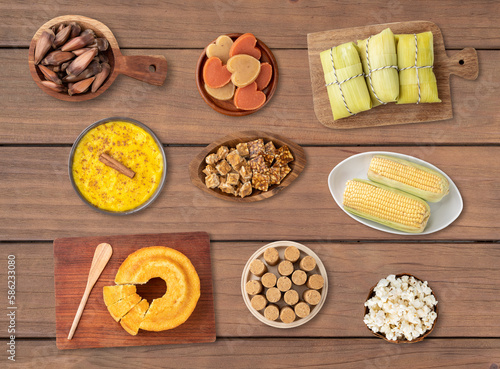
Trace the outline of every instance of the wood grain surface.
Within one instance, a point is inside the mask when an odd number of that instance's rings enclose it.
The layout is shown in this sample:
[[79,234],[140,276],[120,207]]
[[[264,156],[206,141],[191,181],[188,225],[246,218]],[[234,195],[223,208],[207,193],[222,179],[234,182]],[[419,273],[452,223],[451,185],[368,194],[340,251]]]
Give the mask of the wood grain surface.
[[[479,65],[479,78],[473,82],[456,77],[451,77],[451,89],[454,117],[446,121],[405,125],[400,128],[381,127],[351,130],[333,130],[323,126],[316,117],[314,112],[307,50],[273,50],[280,69],[280,79],[275,95],[265,108],[250,116],[235,118],[217,113],[204,102],[197,89],[194,72],[201,50],[123,50],[125,55],[155,54],[166,56],[169,66],[168,76],[163,86],[151,86],[120,75],[106,93],[93,100],[72,104],[52,98],[41,91],[30,76],[27,63],[27,50],[0,49],[0,57],[5,63],[4,68],[0,68],[0,96],[4,97],[0,119],[0,143],[31,144],[72,144],[81,131],[95,121],[117,115],[137,119],[150,127],[164,144],[208,144],[226,134],[250,129],[268,131],[285,136],[299,144],[326,145],[406,144],[410,145],[461,144],[495,143],[500,141],[500,118],[498,100],[500,93],[500,75],[497,70],[500,59],[500,51],[478,51]],[[448,56],[453,57],[458,51],[449,51]]]
[[[463,337],[479,337],[500,338],[500,295],[498,291],[500,277],[497,271],[500,260],[500,249],[496,243],[375,243],[302,242],[320,257],[327,271],[329,284],[328,297],[320,312],[313,320],[295,329],[276,329],[265,325],[252,316],[244,304],[240,287],[242,271],[248,258],[267,242],[211,242],[211,249],[217,339],[232,337],[372,337],[363,322],[364,304],[371,287],[381,279],[392,273],[409,273],[429,282],[439,301],[439,318],[435,329],[425,341],[436,338]],[[56,337],[52,244],[48,242],[38,243],[12,243],[0,245],[0,259],[6,260],[8,254],[14,254],[19,261],[17,267],[20,278],[18,282],[18,310],[23,313],[18,316],[18,337]],[[114,332],[122,328],[106,315],[106,327]],[[0,315],[0,325],[7,326],[7,315]],[[6,295],[6,284],[0,284],[0,294]],[[5,279],[6,269],[0,269],[0,279]],[[7,331],[0,331],[0,337],[7,337]],[[99,290],[94,290],[93,294],[100,298]],[[79,333],[77,329],[75,340]]]
[[[236,367],[426,368],[495,369],[500,368],[499,231],[500,184],[498,180],[500,149],[500,74],[499,1],[475,0],[466,2],[417,0],[409,1],[362,0],[354,2],[237,0],[145,2],[124,1],[111,3],[89,0],[81,4],[55,1],[14,2],[0,1],[0,112],[0,258],[5,264],[0,273],[0,295],[7,296],[7,257],[16,255],[16,363],[5,358],[0,366],[33,368],[156,367],[195,368]],[[133,234],[206,231],[211,238],[217,342],[208,344],[161,345],[142,347],[60,350],[56,347],[56,308],[52,241],[59,237]],[[330,30],[418,20],[434,22],[441,30],[447,55],[454,63],[464,56],[459,50],[469,46],[478,50],[479,76],[474,82],[455,77],[450,78],[453,118],[443,121],[335,131],[322,125],[315,116],[308,58],[307,34]],[[327,186],[327,175],[338,162],[354,154],[378,149],[403,153],[426,160],[444,170],[455,181],[464,199],[464,211],[448,229],[423,237],[390,235],[368,228],[345,215],[332,199]],[[119,218],[103,215],[87,207],[73,191],[68,175],[68,151],[79,133],[96,120],[118,115],[137,119],[150,127],[164,143],[169,167],[165,188],[155,203],[143,212]],[[168,60],[168,75],[163,86],[155,86],[119,76],[104,94],[93,100],[74,103],[58,100],[40,91],[29,72],[28,48],[33,35],[48,19],[73,13],[98,20],[111,29],[126,59],[141,55],[160,55]],[[262,202],[243,204],[225,202],[201,191],[190,183],[188,164],[205,146],[226,135],[245,130],[259,130],[286,137],[305,148],[308,164],[299,177],[281,194]],[[320,255],[328,271],[329,285],[328,300],[318,316],[298,329],[279,330],[263,325],[246,310],[240,291],[241,272],[248,257],[265,243],[278,240],[299,240]],[[245,117],[231,117],[217,113],[204,102],[196,88],[195,66],[205,46],[221,34],[250,31],[271,49],[279,66],[279,82],[272,100],[260,111]],[[390,273],[410,273],[428,281],[439,298],[439,320],[433,333],[422,342],[412,345],[391,345],[371,335],[362,321],[363,303],[371,286]],[[7,315],[0,315],[0,340],[7,346]]]
[[[59,238],[54,241],[54,263],[56,310],[56,328],[57,348],[64,349],[169,344],[211,342],[215,341],[215,327],[212,285],[212,273],[210,253],[210,241],[207,233],[199,232],[197,233],[173,233],[118,236],[98,236],[82,238]],[[114,280],[118,269],[128,255],[143,247],[162,246],[170,247],[183,253],[191,260],[200,278],[201,286],[201,296],[193,313],[185,323],[172,330],[157,332],[140,331],[137,336],[132,336],[113,320],[105,306],[102,293],[103,287],[115,285]],[[90,296],[75,334],[72,340],[68,340],[67,336],[79,303],[79,297],[85,289],[86,279],[96,245],[104,242],[109,243],[113,248],[113,256],[103,271]]]
[[[302,367],[324,367],[340,369],[385,368],[439,369],[443,368],[466,369],[497,369],[500,362],[500,345],[498,340],[478,339],[430,339],[416,345],[389,345],[379,339],[290,339],[242,339],[233,338],[219,340],[214,344],[179,345],[166,348],[160,346],[129,348],[124,356],[123,349],[79,350],[76,356],[62,355],[51,340],[21,340],[19,347],[19,365],[29,368],[76,367],[106,367],[137,368],[137,362],[154,367],[181,368],[185,369],[206,367],[215,368],[232,368],[240,364],[245,367],[271,367],[275,368]],[[168,354],[168,363],[164,356]]]
[[379,0],[344,1],[337,4],[321,0],[299,1],[281,1],[271,4],[266,0],[244,1],[219,0],[211,1],[195,0],[188,3],[174,1],[162,3],[147,2],[138,7],[134,2],[106,3],[95,0],[90,0],[80,7],[74,4],[41,0],[35,5],[25,2],[14,3],[2,2],[0,12],[4,20],[0,27],[0,44],[4,46],[27,47],[35,31],[45,22],[55,16],[78,13],[101,21],[111,29],[122,48],[204,48],[208,42],[221,34],[233,32],[250,32],[263,39],[270,48],[307,48],[305,34],[337,28],[344,28],[399,21],[429,20],[438,24],[442,30],[448,47],[459,48],[470,46],[487,49],[500,48],[500,27],[494,14],[500,14],[500,4],[495,0],[478,0],[467,2],[448,0],[430,3],[424,0],[406,2]]
[[362,152],[378,150],[398,152],[422,159],[440,168],[455,182],[464,200],[464,210],[458,219],[444,230],[427,235],[408,235],[403,238],[408,241],[437,240],[498,240],[499,228],[497,210],[500,206],[500,183],[496,177],[500,169],[500,147],[463,147],[426,146],[422,147],[304,147],[308,163],[301,175],[281,194],[264,201],[242,204],[221,200],[201,191],[191,183],[188,167],[190,162],[202,149],[198,147],[165,147],[169,169],[163,191],[150,207],[125,217],[104,216],[83,203],[74,191],[68,177],[67,159],[71,148],[49,147],[0,147],[0,166],[2,174],[0,185],[0,240],[52,240],[57,237],[102,235],[104,225],[108,234],[154,233],[161,229],[166,232],[188,232],[194,229],[209,232],[212,240],[266,240],[273,241],[278,239],[315,240],[401,240],[402,236],[388,234],[365,226],[348,216],[337,206],[328,189],[327,178],[334,166],[351,155]]
[[[321,123],[329,128],[342,129],[348,129],[436,121],[446,120],[452,118],[452,101],[450,93],[450,75],[454,72],[467,79],[476,79],[478,72],[478,64],[476,52],[472,49],[463,50],[459,53],[463,55],[462,64],[456,59],[447,58],[442,33],[437,25],[431,22],[423,21],[415,21],[413,22],[400,22],[380,24],[354,28],[340,29],[308,34],[308,51],[315,115]],[[380,32],[389,27],[394,34],[405,34],[418,33],[430,31],[433,35],[434,62],[433,71],[436,77],[440,103],[414,104],[388,104],[342,119],[334,120],[325,82],[324,72],[321,64],[320,53],[333,47],[349,42],[357,43],[358,40],[363,40]]]

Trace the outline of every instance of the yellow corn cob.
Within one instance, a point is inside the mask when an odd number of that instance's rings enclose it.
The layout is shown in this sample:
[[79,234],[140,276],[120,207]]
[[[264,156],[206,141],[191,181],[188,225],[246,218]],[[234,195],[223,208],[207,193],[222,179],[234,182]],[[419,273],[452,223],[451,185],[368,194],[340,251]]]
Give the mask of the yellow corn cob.
[[406,160],[391,156],[385,155],[376,155],[372,158],[368,172],[368,178],[373,181],[401,190],[422,198],[427,201],[434,202],[440,201],[449,191],[449,183],[446,177],[434,170]]
[[343,203],[344,209],[353,214],[398,230],[414,233],[420,233],[424,230],[430,215],[430,209],[428,204],[423,200],[411,195],[395,189],[365,180],[357,179],[347,181],[344,194]]

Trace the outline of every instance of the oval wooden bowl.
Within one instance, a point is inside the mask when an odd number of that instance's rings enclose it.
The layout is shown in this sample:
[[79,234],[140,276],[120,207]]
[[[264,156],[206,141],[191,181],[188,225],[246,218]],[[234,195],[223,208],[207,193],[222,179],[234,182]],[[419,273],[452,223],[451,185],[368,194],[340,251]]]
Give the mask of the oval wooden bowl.
[[[204,191],[214,196],[224,200],[238,202],[251,202],[260,201],[273,196],[277,194],[287,187],[297,178],[304,168],[306,163],[306,157],[303,148],[297,144],[283,137],[276,135],[260,131],[244,131],[231,134],[211,144],[201,151],[191,162],[189,168],[191,180],[194,185]],[[202,172],[206,165],[205,160],[206,156],[216,152],[219,147],[225,145],[231,147],[235,147],[238,143],[251,141],[259,138],[263,138],[265,142],[274,141],[276,148],[287,144],[295,160],[288,164],[291,169],[291,171],[279,185],[274,185],[270,186],[268,191],[262,191],[254,189],[251,195],[243,198],[222,192],[220,189],[210,189],[205,186],[205,174]]]
[[[274,94],[277,86],[279,74],[276,60],[271,50],[261,41],[257,38],[257,47],[261,50],[261,54],[260,62],[267,62],[272,66],[273,72],[271,80],[266,88],[261,92],[264,92],[266,96],[266,101],[260,108],[253,110],[243,110],[236,108],[232,99],[226,101],[222,101],[214,98],[206,92],[204,87],[203,72],[203,68],[206,61],[208,59],[206,55],[206,47],[203,51],[198,60],[196,70],[196,81],[199,92],[203,99],[211,108],[220,113],[230,116],[245,116],[256,112],[266,106]],[[226,35],[234,40],[243,34],[241,33],[231,33]],[[215,39],[212,43],[216,41]]]
[[[437,305],[433,308],[437,315],[438,314],[434,322],[432,327],[422,335],[411,341],[405,339],[393,340],[388,340],[384,334],[374,332],[369,328],[365,325],[370,332],[374,335],[378,337],[383,339],[388,342],[397,344],[406,343],[414,343],[423,341],[434,329],[436,325],[439,316],[438,309]],[[406,276],[413,277],[418,281],[423,282],[422,280],[418,278],[411,274],[405,273],[401,274],[397,274],[396,277],[399,278],[406,275]],[[372,287],[370,291],[366,300],[367,301],[374,296],[374,289],[378,283]],[[364,315],[368,314],[369,310],[365,305],[365,310]],[[435,294],[433,290],[433,294],[437,301],[437,299]]]
[[[153,85],[162,85],[165,80],[167,72],[167,62],[165,57],[160,55],[144,56],[126,56],[122,55],[117,42],[111,30],[105,25],[97,20],[77,15],[64,15],[52,19],[39,28],[33,37],[29,49],[29,55],[28,59],[30,71],[33,79],[40,88],[49,95],[64,101],[83,101],[95,98],[105,92],[120,73],[128,76]],[[55,25],[69,22],[76,22],[84,29],[90,28],[95,32],[97,36],[108,40],[109,44],[109,48],[105,52],[109,59],[109,63],[111,68],[109,76],[104,83],[95,93],[89,92],[70,96],[66,93],[62,93],[54,91],[44,86],[41,81],[45,80],[43,75],[34,63],[34,57],[35,45],[43,31]]]

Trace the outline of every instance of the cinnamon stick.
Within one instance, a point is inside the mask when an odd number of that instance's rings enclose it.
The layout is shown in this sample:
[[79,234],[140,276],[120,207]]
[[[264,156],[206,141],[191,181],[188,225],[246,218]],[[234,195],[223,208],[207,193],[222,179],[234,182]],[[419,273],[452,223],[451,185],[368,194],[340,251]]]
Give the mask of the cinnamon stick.
[[99,158],[100,161],[106,165],[114,169],[132,179],[135,176],[135,172],[124,165],[107,154],[106,153],[102,153]]

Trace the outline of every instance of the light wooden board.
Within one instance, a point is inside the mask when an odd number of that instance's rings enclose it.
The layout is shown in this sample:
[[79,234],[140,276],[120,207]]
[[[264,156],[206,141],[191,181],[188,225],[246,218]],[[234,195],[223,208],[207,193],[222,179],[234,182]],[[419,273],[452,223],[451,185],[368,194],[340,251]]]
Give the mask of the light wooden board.
[[[73,190],[68,177],[67,159],[71,148],[43,147],[0,147],[0,165],[2,176],[0,183],[0,240],[52,240],[57,237],[84,236],[107,233],[118,234],[168,232],[188,232],[194,229],[210,232],[212,240],[264,240],[291,239],[298,240],[402,240],[408,241],[433,240],[498,240],[500,229],[497,210],[500,206],[500,184],[498,180],[500,147],[440,147],[304,147],[308,164],[299,177],[283,192],[265,201],[246,204],[234,203],[215,198],[192,185],[189,175],[189,162],[201,151],[201,147],[165,147],[169,169],[162,193],[150,207],[135,214],[119,217],[99,213],[83,203]],[[429,235],[399,236],[381,232],[363,225],[348,216],[337,206],[328,189],[327,178],[333,167],[351,155],[374,150],[393,151],[417,157],[435,165],[449,175],[459,189],[464,200],[464,210],[458,219],[446,229]]]
[[[267,106],[258,112],[247,117],[230,117],[217,113],[204,102],[197,90],[195,80],[195,65],[202,50],[123,50],[125,55],[157,54],[166,56],[169,67],[168,76],[163,86],[152,86],[120,75],[106,93],[91,101],[72,103],[57,100],[41,91],[30,76],[27,60],[27,50],[2,49],[0,57],[4,62],[4,68],[0,68],[0,96],[4,97],[0,102],[0,143],[40,143],[45,144],[60,143],[71,144],[86,127],[97,120],[118,115],[137,119],[150,127],[165,144],[208,144],[227,134],[247,130],[261,130],[285,136],[299,144],[330,145],[357,144],[428,144],[493,143],[500,142],[500,106],[497,99],[500,94],[500,74],[496,72],[500,61],[500,51],[479,51],[480,74],[476,82],[454,77],[450,80],[453,99],[454,118],[450,120],[393,127],[388,126],[353,130],[333,130],[323,126],[317,119],[314,112],[307,51],[301,50],[273,50],[280,69],[280,80],[275,94]],[[450,58],[457,51],[449,51]]]
[[[369,290],[377,281],[391,273],[411,273],[429,282],[439,299],[439,317],[437,325],[429,338],[444,337],[500,337],[500,295],[497,290],[500,280],[497,270],[500,263],[500,245],[492,243],[361,243],[303,242],[322,259],[328,274],[329,288],[327,300],[320,313],[312,320],[299,328],[283,330],[266,326],[257,320],[246,308],[240,290],[241,274],[247,259],[266,242],[211,242],[215,307],[218,337],[372,337],[362,321],[365,300]],[[0,245],[0,260],[7,260],[7,255],[14,254],[18,261],[18,337],[55,337],[55,311],[52,243],[14,243]],[[0,315],[0,325],[7,326],[7,315]],[[110,316],[106,316],[107,328],[113,328],[114,323]],[[0,294],[6,295],[6,284],[0,284]],[[6,279],[6,269],[0,270],[0,279]],[[93,290],[95,294],[100,298],[100,290]],[[8,335],[5,331],[0,333],[0,338]]]
[[[202,232],[194,233],[148,234],[120,236],[98,236],[83,238],[59,238],[54,241],[54,263],[56,310],[56,326],[57,348],[64,349],[169,344],[209,342],[215,341],[215,322],[213,302],[211,261],[210,254],[210,242],[208,234]],[[137,336],[132,336],[113,320],[104,303],[102,293],[103,287],[113,285],[117,270],[128,255],[143,247],[162,246],[170,247],[183,253],[191,260],[200,278],[201,288],[201,296],[194,311],[187,321],[174,329],[160,332],[152,332],[140,330]],[[110,243],[113,248],[113,255],[93,289],[73,339],[68,341],[67,336],[87,281],[87,277],[95,247],[102,242]],[[154,295],[155,287],[161,291],[160,286],[156,285],[147,290],[144,298]]]
[[[390,125],[446,120],[452,118],[452,101],[450,91],[450,74],[457,74],[464,78],[473,80],[477,78],[478,66],[476,51],[470,48],[462,50],[453,58],[447,58],[442,33],[436,24],[426,21],[415,21],[413,22],[398,22],[327,31],[308,34],[308,52],[315,114],[320,122],[329,128],[346,129],[383,126]],[[365,39],[388,28],[395,34],[413,34],[430,31],[433,35],[434,63],[433,71],[437,80],[437,86],[440,103],[412,104],[399,105],[394,103],[375,107],[368,111],[334,121],[325,83],[324,73],[320,58],[320,52],[348,42],[355,42]]]
[[215,1],[165,2],[147,2],[138,7],[131,2],[110,3],[94,0],[86,1],[85,7],[77,8],[71,3],[42,0],[35,3],[20,2],[13,4],[4,1],[0,6],[3,21],[0,28],[0,46],[27,46],[33,34],[46,21],[56,16],[75,13],[97,19],[107,25],[116,36],[122,48],[136,47],[201,48],[219,35],[230,32],[252,32],[272,48],[306,48],[306,34],[336,28],[343,28],[398,21],[407,21],[426,19],[437,22],[444,33],[449,47],[458,48],[469,46],[485,48],[500,48],[500,28],[495,16],[500,13],[500,6],[496,0],[482,0],[458,3],[452,0],[433,2],[424,1],[402,2],[379,0],[344,1],[339,3],[319,0],[299,1],[282,1],[271,4],[267,0],[241,1],[219,0]]
[[128,349],[126,353],[119,349],[86,350],[78,351],[78,356],[66,352],[58,353],[52,340],[23,340],[19,342],[18,362],[10,366],[24,365],[30,368],[69,367],[108,367],[135,368],[139,365],[147,365],[152,367],[185,368],[291,368],[318,368],[325,367],[339,369],[384,368],[439,369],[445,368],[464,369],[497,369],[500,364],[500,340],[476,339],[434,339],[411,345],[391,345],[379,339],[273,339],[257,338],[253,339],[222,339],[211,345],[200,345],[150,348],[142,347]]

